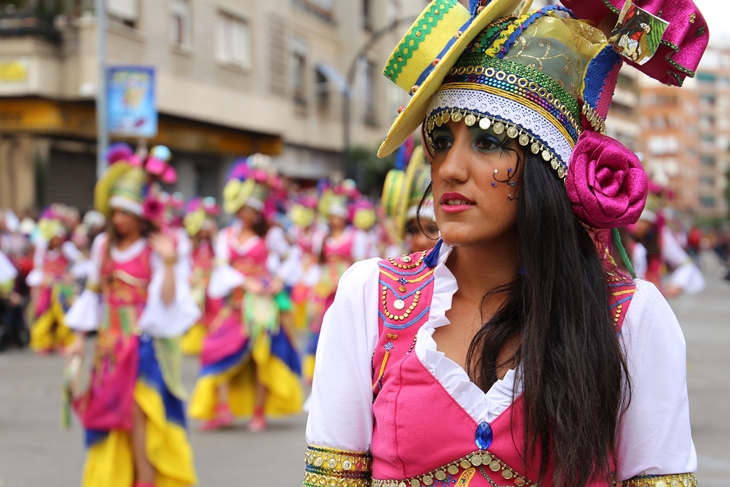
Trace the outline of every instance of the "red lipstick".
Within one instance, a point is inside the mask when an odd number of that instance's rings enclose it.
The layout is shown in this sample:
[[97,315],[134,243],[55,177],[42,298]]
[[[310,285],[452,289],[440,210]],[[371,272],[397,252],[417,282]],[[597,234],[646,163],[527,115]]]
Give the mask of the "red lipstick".
[[448,192],[443,194],[440,200],[441,209],[446,213],[458,213],[469,209],[475,206],[475,202],[457,192]]

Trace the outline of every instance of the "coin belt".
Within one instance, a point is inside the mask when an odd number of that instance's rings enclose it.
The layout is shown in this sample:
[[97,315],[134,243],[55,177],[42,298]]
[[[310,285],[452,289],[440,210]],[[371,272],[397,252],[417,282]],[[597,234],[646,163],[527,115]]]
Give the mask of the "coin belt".
[[483,465],[490,470],[495,473],[499,472],[504,479],[509,481],[514,485],[518,487],[528,487],[534,485],[530,481],[516,473],[515,471],[487,450],[480,450],[471,453],[455,461],[441,467],[419,476],[401,480],[385,480],[373,479],[371,487],[412,487],[431,486],[436,482],[440,482],[447,479],[448,476],[456,476],[465,470]]

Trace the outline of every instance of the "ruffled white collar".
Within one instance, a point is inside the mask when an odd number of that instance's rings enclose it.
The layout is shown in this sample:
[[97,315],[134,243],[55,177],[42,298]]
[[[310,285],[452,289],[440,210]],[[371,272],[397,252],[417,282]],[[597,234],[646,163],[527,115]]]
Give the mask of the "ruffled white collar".
[[147,239],[141,238],[127,248],[123,250],[118,249],[116,246],[112,246],[110,254],[112,259],[116,262],[126,262],[131,260],[139,256],[145,248],[147,243]]
[[452,299],[458,288],[458,283],[446,264],[453,247],[443,243],[440,250],[438,263],[434,271],[434,292],[428,321],[418,330],[415,350],[416,355],[426,368],[477,423],[484,421],[492,422],[512,404],[514,388],[517,397],[521,392],[522,388],[521,382],[515,383],[517,375],[515,370],[509,370],[503,379],[496,381],[486,394],[470,380],[465,370],[437,349],[437,345],[432,336],[436,328],[450,324],[445,314],[451,307]]

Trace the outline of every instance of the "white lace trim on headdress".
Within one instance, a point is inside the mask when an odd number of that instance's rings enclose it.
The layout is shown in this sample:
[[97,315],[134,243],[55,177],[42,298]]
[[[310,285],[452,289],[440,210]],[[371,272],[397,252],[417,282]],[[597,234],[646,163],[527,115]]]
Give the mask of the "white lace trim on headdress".
[[467,89],[444,89],[434,94],[429,106],[427,118],[437,111],[457,109],[466,110],[501,119],[521,127],[551,149],[567,169],[572,151],[572,142],[552,123],[544,116],[538,112],[520,103],[487,92]]
[[263,202],[259,199],[254,197],[249,197],[246,201],[245,206],[248,206],[259,212],[263,211],[263,210],[265,206]]
[[109,205],[111,208],[123,210],[138,216],[141,216],[143,213],[143,208],[141,204],[128,198],[121,196],[117,195],[111,197],[109,201]]
[[436,221],[435,216],[433,204],[424,204],[420,209],[420,213],[419,210],[418,205],[411,206],[408,210],[406,216],[406,220],[411,220],[415,219],[419,217],[424,220],[429,220]]

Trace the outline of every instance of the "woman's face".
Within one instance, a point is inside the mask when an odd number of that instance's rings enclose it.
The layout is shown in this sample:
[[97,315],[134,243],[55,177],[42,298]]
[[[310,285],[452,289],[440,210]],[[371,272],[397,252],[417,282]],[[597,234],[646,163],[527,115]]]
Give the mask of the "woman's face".
[[139,217],[129,212],[119,209],[114,209],[112,213],[111,220],[115,233],[121,237],[125,237],[137,232],[141,232],[141,221]]
[[330,214],[328,218],[329,224],[331,230],[341,230],[345,229],[347,223],[346,219],[338,215]]
[[239,211],[237,216],[245,227],[251,229],[255,226],[260,217],[260,213],[253,208],[249,206],[243,206]]
[[414,252],[432,249],[438,241],[439,231],[436,222],[429,219],[421,219],[420,226],[416,220],[408,221],[405,239],[409,252]]
[[462,122],[451,122],[435,128],[432,133],[434,159],[432,165],[432,176],[435,213],[441,235],[446,243],[453,246],[467,246],[487,243],[515,233],[518,204],[518,193],[521,170],[518,160],[525,160],[522,148],[504,132],[498,136],[492,129],[484,130],[477,125],[470,127]]

